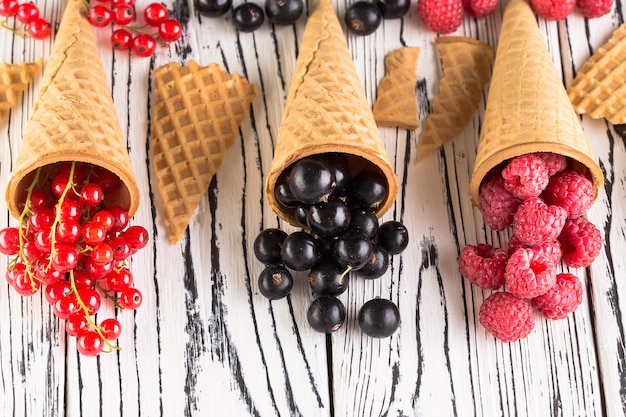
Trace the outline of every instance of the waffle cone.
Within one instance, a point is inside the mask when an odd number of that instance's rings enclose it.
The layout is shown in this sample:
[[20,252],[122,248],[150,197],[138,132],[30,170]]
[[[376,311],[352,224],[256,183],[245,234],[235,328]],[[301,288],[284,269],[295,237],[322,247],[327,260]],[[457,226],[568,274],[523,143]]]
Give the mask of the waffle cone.
[[139,205],[139,191],[130,161],[125,140],[120,127],[91,26],[85,17],[86,9],[83,0],[69,0],[56,36],[52,51],[45,68],[38,97],[30,120],[27,124],[17,157],[6,191],[7,204],[13,216],[18,217],[22,209],[19,205],[24,192],[37,168],[64,161],[84,162],[96,165],[115,173],[123,183],[117,191],[106,196],[105,204],[118,205],[128,210],[130,216],[134,215]]
[[378,95],[373,109],[374,119],[379,126],[400,127],[409,130],[416,130],[419,126],[416,91],[417,75],[416,71],[420,48],[412,47],[403,47],[392,51],[385,58],[385,74],[378,87]]
[[35,62],[23,62],[14,64],[0,63],[0,122],[9,114],[10,109],[17,101],[19,96],[26,88],[33,78],[42,68],[43,58]]
[[274,195],[274,187],[281,173],[301,158],[324,153],[342,153],[347,155],[349,167],[352,173],[364,170],[378,171],[387,179],[388,191],[387,199],[377,208],[379,217],[393,205],[398,189],[397,179],[390,162],[348,48],[346,40],[335,11],[330,0],[315,0],[312,4],[312,10],[306,25],[275,146],[273,159],[265,185],[265,195],[271,207],[280,217],[293,225],[297,225],[293,212],[279,204]]
[[158,187],[167,231],[171,242],[175,243],[180,240],[201,198],[206,192],[214,175],[221,165],[226,154],[238,135],[240,125],[248,115],[251,103],[258,91],[258,86],[249,82],[239,74],[229,74],[215,63],[203,67],[190,60],[185,67],[173,62],[158,68],[153,75],[153,82],[156,93],[151,139],[152,159],[159,182]]
[[603,175],[584,134],[579,120],[573,109],[544,41],[531,8],[525,0],[511,0],[507,6],[504,13],[485,114],[472,177],[470,181],[470,196],[474,204],[478,206],[479,188],[484,178],[494,167],[516,156],[534,152],[551,152],[563,155],[576,161],[576,168],[586,174],[594,183],[594,197],[603,182]]
[[474,114],[482,97],[484,87],[489,80],[494,57],[493,47],[474,39],[457,36],[435,38],[443,75],[439,84],[439,93],[433,101],[433,110],[426,121],[424,129],[420,137],[417,147],[417,160],[420,161],[462,131]]
[[576,112],[580,114],[587,114],[593,118],[604,118],[613,124],[626,124],[626,22],[614,32],[608,42],[597,49],[594,53],[583,65],[572,82],[567,88],[567,92]]

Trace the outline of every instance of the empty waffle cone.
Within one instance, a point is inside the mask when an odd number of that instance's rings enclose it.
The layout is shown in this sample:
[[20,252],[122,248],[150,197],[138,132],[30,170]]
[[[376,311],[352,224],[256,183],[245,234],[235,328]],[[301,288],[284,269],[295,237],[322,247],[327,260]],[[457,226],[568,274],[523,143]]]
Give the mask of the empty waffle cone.
[[417,76],[416,72],[420,48],[412,47],[403,47],[392,51],[385,57],[385,75],[378,86],[377,97],[373,110],[374,118],[378,126],[399,127],[412,130],[419,128],[416,90]]
[[368,170],[379,172],[387,179],[388,196],[376,211],[380,217],[393,205],[398,191],[397,179],[390,162],[348,48],[346,40],[335,11],[330,0],[315,0],[312,4],[312,10],[306,25],[289,90],[274,152],[274,156],[265,185],[265,195],[272,209],[283,219],[293,225],[298,225],[292,210],[280,205],[274,194],[274,187],[281,173],[295,162],[307,156],[329,153],[342,153],[348,156],[349,168],[353,174],[359,171]]
[[35,62],[26,62],[11,64],[0,62],[0,122],[8,115],[10,109],[17,101],[19,96],[26,88],[33,78],[42,68],[43,58]]
[[474,204],[478,205],[480,185],[487,174],[499,164],[519,155],[535,152],[551,152],[563,155],[577,161],[576,167],[594,182],[594,197],[603,183],[603,175],[584,134],[578,117],[574,111],[549,53],[529,4],[524,0],[511,0],[505,10],[503,18],[483,124],[472,177],[470,183],[470,196]]
[[439,84],[439,93],[434,99],[432,112],[427,119],[417,146],[417,161],[421,160],[461,132],[470,120],[475,112],[482,97],[484,88],[490,77],[494,56],[493,47],[474,39],[458,36],[436,37],[435,42],[440,60],[443,75]]
[[206,192],[214,175],[220,167],[225,156],[239,134],[239,127],[249,113],[251,103],[257,94],[258,86],[250,83],[242,75],[226,73],[216,62],[203,67],[191,60],[184,67],[174,62],[158,68],[152,76],[157,99],[154,109],[151,142],[153,164],[159,181],[158,187],[167,231],[171,242],[176,244],[182,236],[201,198]]
[[576,112],[580,114],[587,114],[593,118],[604,118],[613,124],[626,124],[626,22],[614,32],[608,42],[597,49],[591,57],[583,65],[572,82],[567,88],[567,92]]
[[91,26],[85,16],[87,10],[83,0],[69,0],[56,36],[52,50],[44,71],[39,93],[31,118],[27,124],[13,170],[10,176],[6,192],[7,204],[13,216],[18,217],[23,209],[19,206],[26,188],[30,183],[37,168],[64,161],[72,161],[90,163],[104,168],[117,175],[123,183],[116,192],[106,196],[105,204],[115,204],[127,209],[131,217],[139,206],[139,191],[129,158],[126,142],[122,134]]

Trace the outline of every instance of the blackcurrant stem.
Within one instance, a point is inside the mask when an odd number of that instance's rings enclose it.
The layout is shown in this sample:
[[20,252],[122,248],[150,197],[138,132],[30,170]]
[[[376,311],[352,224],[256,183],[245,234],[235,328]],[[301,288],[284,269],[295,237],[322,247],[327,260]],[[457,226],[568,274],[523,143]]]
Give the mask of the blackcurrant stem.
[[348,265],[346,269],[344,270],[340,276],[339,280],[339,284],[343,284],[343,280],[346,275],[353,269],[351,265]]

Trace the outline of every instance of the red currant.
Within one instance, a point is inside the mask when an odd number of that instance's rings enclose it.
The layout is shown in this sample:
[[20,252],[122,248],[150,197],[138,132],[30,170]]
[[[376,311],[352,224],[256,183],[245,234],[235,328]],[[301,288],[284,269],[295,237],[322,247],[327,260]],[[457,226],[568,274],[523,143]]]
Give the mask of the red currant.
[[103,242],[106,237],[106,230],[105,226],[101,223],[92,222],[88,222],[83,226],[82,233],[82,237],[87,244],[92,245]]
[[145,8],[144,13],[144,17],[147,24],[151,26],[157,26],[169,18],[169,13],[167,9],[163,4],[159,3],[151,3]]
[[43,284],[48,285],[54,284],[64,279],[64,274],[51,268],[40,268],[37,272],[37,276],[39,280],[41,280]]
[[85,331],[79,338],[77,344],[77,348],[80,353],[86,356],[97,356],[102,350],[104,346],[104,342],[96,331]]
[[84,164],[73,162],[65,162],[60,165],[56,173],[57,176],[65,177],[65,181],[66,183],[72,171],[72,166],[74,166],[73,176],[72,176],[74,184],[82,184],[87,178],[89,174],[90,166],[89,164]]
[[72,291],[69,282],[62,280],[52,284],[47,285],[45,289],[45,297],[49,304],[53,305],[59,298],[66,297],[71,294]]
[[16,17],[20,22],[28,24],[36,20],[39,16],[40,11],[38,7],[34,3],[30,2],[28,3],[23,3],[18,6]]
[[19,230],[14,227],[7,227],[0,230],[0,252],[4,255],[12,256],[18,253],[20,245],[19,238]]
[[111,36],[111,42],[114,49],[119,50],[127,50],[131,48],[132,44],[132,33],[125,29],[116,29]]
[[42,252],[48,254],[51,252],[51,246],[50,228],[44,229],[39,231],[35,233],[34,240],[36,247]]
[[118,302],[120,306],[126,309],[133,310],[137,309],[142,303],[142,295],[140,291],[134,287],[130,287],[121,292],[119,297]]
[[49,37],[51,31],[50,26],[46,19],[42,18],[38,18],[28,24],[28,30],[27,28],[29,34],[32,38],[37,40],[41,40],[45,39]]
[[112,14],[112,21],[116,24],[122,26],[128,25],[134,20],[135,14],[133,7],[129,5],[123,4],[119,4],[114,6],[111,12]]
[[81,229],[79,223],[75,220],[69,219],[58,223],[56,230],[56,240],[62,243],[76,243],[81,235]]
[[74,271],[74,284],[77,289],[88,288],[94,288],[96,282],[95,278],[88,274],[88,272],[82,269],[78,268]]
[[119,206],[112,206],[107,209],[113,216],[114,220],[114,226],[107,231],[118,232],[125,228],[129,221],[129,216],[128,211],[124,209]]
[[56,252],[53,256],[51,262],[53,270],[54,269],[61,272],[67,272],[75,268],[78,262],[78,255],[76,249],[73,245],[61,243],[54,246]]
[[[100,186],[105,194],[106,195],[116,190],[120,183],[119,177],[115,174],[99,166],[95,166],[92,171],[92,181]],[[132,35],[127,30],[123,29],[119,29],[127,32],[131,39],[127,40],[128,46],[129,50],[132,39]],[[116,30],[114,33],[118,31]]]
[[149,236],[147,231],[143,226],[133,225],[128,228],[123,234],[124,238],[132,249],[137,250],[144,248],[147,244],[149,240]]
[[151,56],[154,52],[156,48],[156,42],[153,36],[146,34],[140,34],[133,38],[132,45],[132,51],[137,55],[143,57],[147,57]]
[[127,289],[132,285],[133,281],[133,275],[131,271],[124,268],[120,270],[114,270],[107,276],[106,280],[108,288],[112,291],[117,292],[121,292]]
[[61,204],[61,206],[55,209],[56,212],[62,222],[69,220],[73,220],[78,221],[80,217],[81,212],[81,208],[79,204],[75,201],[71,200],[64,200]]
[[86,263],[87,273],[95,279],[101,279],[106,277],[113,271],[113,267],[112,263],[100,265],[96,264],[90,260]]
[[98,265],[101,265],[110,263],[114,260],[113,255],[113,251],[110,245],[104,242],[102,242],[93,246],[91,256],[92,262]]
[[54,221],[54,210],[47,208],[42,208],[33,213],[29,218],[29,225],[31,229],[36,232],[45,229],[49,229],[52,225]]
[[121,325],[118,320],[112,318],[108,318],[103,321],[100,325],[101,331],[107,340],[115,340],[121,335],[122,329]]
[[18,263],[7,267],[5,277],[8,283],[12,286],[13,286],[16,278],[19,274],[24,274],[26,270],[26,265],[23,263]]
[[182,35],[182,27],[179,21],[175,19],[167,19],[159,25],[158,29],[160,38],[168,42],[172,42],[178,40]]
[[61,319],[65,320],[74,312],[78,311],[79,307],[74,296],[72,295],[67,295],[65,296],[61,296],[54,301],[53,306],[53,310],[56,315]]
[[96,223],[100,223],[104,225],[107,232],[113,227],[115,223],[115,219],[109,210],[104,209],[97,212],[92,216],[91,221]]
[[46,193],[42,190],[34,189],[31,194],[30,199],[30,203],[29,208],[34,212],[41,208],[51,208],[53,205],[50,199]]
[[45,255],[42,251],[38,249],[36,243],[30,239],[29,241],[25,242],[22,248],[22,252],[23,258],[26,262],[31,264],[36,265],[45,261]]
[[19,1],[17,0],[1,0],[0,3],[0,16],[9,17],[15,16],[17,14],[19,6]]
[[68,316],[66,323],[66,331],[69,335],[74,337],[78,337],[84,334],[89,328],[89,322],[86,316],[80,311],[72,313]]
[[80,202],[85,205],[91,207],[95,207],[99,205],[102,201],[103,197],[103,193],[101,188],[98,184],[90,183],[83,186],[80,191]]
[[101,303],[101,298],[100,294],[95,289],[91,288],[83,288],[78,291],[77,299],[78,297],[82,301],[90,315],[93,315],[97,313],[100,307]]
[[135,0],[110,0],[112,5],[114,6],[119,5],[123,5],[134,6],[135,2]]
[[113,259],[116,261],[122,261],[128,258],[131,252],[131,248],[127,241],[122,237],[115,237],[109,241],[109,245],[110,245],[113,251]]
[[110,23],[112,19],[112,15],[110,10],[106,7],[101,5],[95,5],[88,10],[87,17],[88,21],[95,27],[102,27],[106,26]]
[[31,296],[38,292],[41,286],[41,282],[34,277],[26,270],[16,274],[14,280],[13,285],[17,293],[23,296]]

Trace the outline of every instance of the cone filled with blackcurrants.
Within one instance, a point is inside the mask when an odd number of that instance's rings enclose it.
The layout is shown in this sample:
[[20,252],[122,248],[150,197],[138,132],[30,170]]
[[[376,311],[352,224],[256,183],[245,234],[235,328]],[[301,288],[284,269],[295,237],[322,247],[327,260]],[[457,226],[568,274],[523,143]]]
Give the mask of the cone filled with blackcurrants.
[[478,206],[480,186],[491,171],[502,163],[518,156],[536,152],[550,152],[568,157],[576,169],[593,181],[594,199],[603,183],[603,175],[582,128],[580,121],[575,113],[538,26],[534,13],[526,0],[510,0],[504,13],[484,119],[473,173],[470,183],[470,196],[474,204]]
[[[314,184],[306,183],[289,187],[285,186],[293,168],[298,161],[314,156],[333,171],[338,157],[347,165],[349,175],[354,178],[364,172],[382,180],[385,195],[375,206],[376,215],[381,216],[394,204],[398,189],[397,180],[349,51],[344,34],[332,4],[330,0],[314,0],[312,4],[291,83],[274,151],[274,156],[265,186],[265,194],[271,207],[284,220],[295,226],[300,225],[296,214],[297,205],[286,201],[284,191],[290,194],[295,190],[297,200],[312,203],[325,198],[334,191],[340,181],[332,175],[328,184],[323,184],[324,178],[317,177],[318,167],[311,167],[310,176],[319,179]],[[324,156],[333,154],[325,161]],[[306,170],[310,167],[300,167]]]
[[31,184],[38,168],[65,161],[81,162],[97,166],[119,177],[121,184],[115,191],[107,194],[105,205],[123,207],[132,218],[139,205],[139,191],[131,165],[125,140],[121,130],[90,23],[86,19],[86,3],[81,0],[69,0],[56,36],[50,56],[45,67],[38,98],[35,104],[31,118],[26,126],[22,142],[6,190],[6,197],[9,210],[14,217],[19,217],[22,211],[27,187]]

